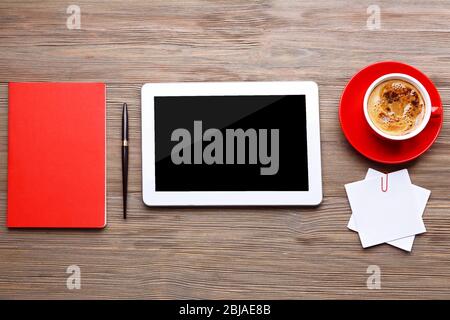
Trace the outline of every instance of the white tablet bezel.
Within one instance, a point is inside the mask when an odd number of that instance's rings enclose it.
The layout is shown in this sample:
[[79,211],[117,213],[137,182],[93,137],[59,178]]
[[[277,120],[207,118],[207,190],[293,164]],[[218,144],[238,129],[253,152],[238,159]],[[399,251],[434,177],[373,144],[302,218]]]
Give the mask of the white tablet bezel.
[[[142,170],[143,202],[149,206],[248,206],[271,205],[275,206],[288,205],[318,205],[322,200],[322,187],[321,164],[319,108],[318,85],[313,81],[287,81],[285,82],[219,82],[197,83],[148,83],[143,85],[141,92]],[[163,192],[155,190],[155,173],[154,96],[209,96],[211,95],[305,95],[306,99],[308,170],[309,191],[201,191]]]

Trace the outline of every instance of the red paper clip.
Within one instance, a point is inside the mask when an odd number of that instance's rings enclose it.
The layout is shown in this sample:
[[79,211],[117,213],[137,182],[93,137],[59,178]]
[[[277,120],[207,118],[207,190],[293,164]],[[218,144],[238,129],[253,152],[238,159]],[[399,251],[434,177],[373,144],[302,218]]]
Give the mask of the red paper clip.
[[388,174],[385,174],[386,180],[385,185],[383,182],[383,177],[381,177],[381,191],[383,192],[387,192],[388,190]]

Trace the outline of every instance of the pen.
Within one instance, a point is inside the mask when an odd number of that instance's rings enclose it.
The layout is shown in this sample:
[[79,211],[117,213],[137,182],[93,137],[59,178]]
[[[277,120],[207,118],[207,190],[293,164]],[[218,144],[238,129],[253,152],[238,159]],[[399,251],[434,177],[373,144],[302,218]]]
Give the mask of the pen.
[[123,195],[123,218],[126,219],[127,215],[127,197],[128,175],[128,112],[126,103],[123,104],[122,123],[122,173]]

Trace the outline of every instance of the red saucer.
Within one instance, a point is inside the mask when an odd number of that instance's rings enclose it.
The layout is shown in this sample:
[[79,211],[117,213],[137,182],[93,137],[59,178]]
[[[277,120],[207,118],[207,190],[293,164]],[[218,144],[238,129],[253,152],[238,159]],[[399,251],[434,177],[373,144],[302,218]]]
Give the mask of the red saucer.
[[395,141],[387,140],[377,135],[366,122],[363,110],[363,101],[365,93],[372,82],[385,74],[392,73],[403,73],[412,76],[422,83],[428,92],[433,106],[442,108],[440,96],[436,88],[429,78],[420,71],[413,67],[399,62],[387,61],[389,62],[381,62],[370,65],[359,71],[349,82],[342,93],[339,110],[339,116],[342,129],[347,139],[354,148],[369,159],[382,163],[393,164],[401,163],[413,160],[429,149],[437,138],[440,132],[443,122],[443,112],[438,117],[431,117],[429,122],[424,130],[419,134],[411,139],[400,141]]

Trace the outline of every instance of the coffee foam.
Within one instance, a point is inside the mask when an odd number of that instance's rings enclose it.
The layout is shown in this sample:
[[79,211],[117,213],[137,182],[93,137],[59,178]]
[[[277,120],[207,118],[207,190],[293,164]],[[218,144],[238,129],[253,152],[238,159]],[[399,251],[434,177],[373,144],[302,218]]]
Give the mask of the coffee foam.
[[380,130],[390,135],[394,135],[398,136],[407,134],[416,129],[424,119],[425,109],[424,100],[419,90],[412,84],[404,80],[398,79],[385,81],[377,85],[371,93],[369,97],[367,106],[369,116],[374,125]]

